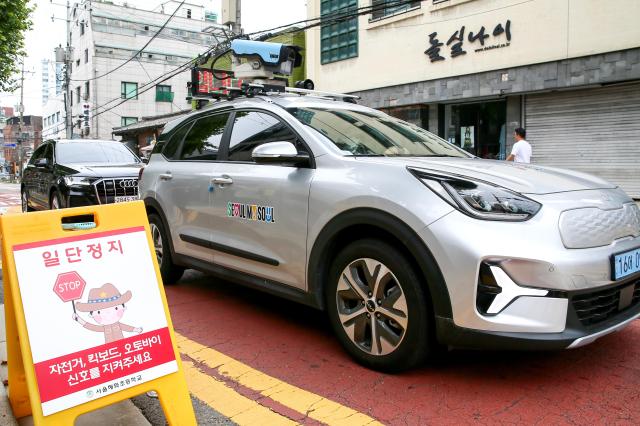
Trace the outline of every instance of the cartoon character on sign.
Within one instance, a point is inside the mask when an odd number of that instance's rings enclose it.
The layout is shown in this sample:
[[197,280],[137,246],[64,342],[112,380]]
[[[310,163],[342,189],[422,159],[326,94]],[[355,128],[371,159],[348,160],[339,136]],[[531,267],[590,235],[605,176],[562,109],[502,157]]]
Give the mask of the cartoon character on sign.
[[126,309],[125,304],[131,299],[132,295],[131,291],[127,291],[122,295],[113,284],[108,283],[98,288],[90,289],[87,303],[76,303],[77,310],[81,312],[88,312],[91,317],[98,325],[89,323],[85,321],[75,313],[72,318],[85,328],[92,331],[104,333],[105,343],[113,342],[124,338],[123,331],[141,334],[143,328],[135,327],[120,322]]

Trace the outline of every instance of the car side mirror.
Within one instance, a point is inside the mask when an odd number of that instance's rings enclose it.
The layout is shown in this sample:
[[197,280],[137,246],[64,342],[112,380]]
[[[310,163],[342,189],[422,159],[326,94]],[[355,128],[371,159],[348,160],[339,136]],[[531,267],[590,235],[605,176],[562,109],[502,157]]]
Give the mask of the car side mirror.
[[309,154],[299,154],[295,146],[290,142],[281,141],[283,142],[274,142],[266,143],[255,148],[252,152],[252,159],[259,164],[292,164],[298,166],[309,163]]
[[34,166],[37,168],[47,168],[49,167],[49,163],[48,159],[44,158],[40,158],[35,161]]

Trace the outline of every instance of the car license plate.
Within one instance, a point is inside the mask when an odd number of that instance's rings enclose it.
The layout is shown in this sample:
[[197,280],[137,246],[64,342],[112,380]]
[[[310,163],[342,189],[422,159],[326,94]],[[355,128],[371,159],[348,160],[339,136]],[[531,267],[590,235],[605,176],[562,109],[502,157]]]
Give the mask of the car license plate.
[[617,254],[612,257],[612,272],[613,278],[615,281],[628,276],[640,271],[640,248]]
[[126,202],[135,201],[139,200],[139,197],[137,196],[116,196],[115,199],[115,203],[119,203]]

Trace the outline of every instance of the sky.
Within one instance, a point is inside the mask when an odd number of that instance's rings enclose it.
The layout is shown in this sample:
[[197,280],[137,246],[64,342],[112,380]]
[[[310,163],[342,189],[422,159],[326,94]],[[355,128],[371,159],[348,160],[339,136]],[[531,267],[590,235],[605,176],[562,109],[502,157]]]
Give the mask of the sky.
[[[31,4],[36,6],[36,10],[32,13],[33,29],[24,35],[26,47],[24,95],[25,115],[42,115],[41,76],[41,60],[46,59],[54,60],[53,50],[56,46],[65,44],[65,28],[66,0],[30,0]],[[246,32],[253,32],[306,19],[306,0],[242,0],[241,5],[242,26]],[[131,6],[141,9],[153,10],[167,0],[114,0],[115,4],[127,3]],[[14,93],[0,93],[0,106],[6,106],[15,107],[19,102],[19,90]],[[217,11],[220,17],[221,0],[189,0],[189,2],[203,4],[207,10]],[[54,87],[53,70],[50,66],[50,86]]]

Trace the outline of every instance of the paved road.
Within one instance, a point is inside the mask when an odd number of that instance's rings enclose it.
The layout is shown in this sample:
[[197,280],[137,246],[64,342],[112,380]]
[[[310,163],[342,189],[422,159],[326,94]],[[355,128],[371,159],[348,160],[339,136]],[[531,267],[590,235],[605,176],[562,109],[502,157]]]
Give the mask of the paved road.
[[0,209],[4,210],[6,208],[13,206],[19,206],[21,202],[20,201],[20,188],[18,184],[0,183]]
[[[640,403],[640,322],[636,321],[624,331],[603,338],[589,346],[569,351],[540,353],[453,351],[441,365],[425,367],[399,375],[385,375],[365,369],[353,363],[334,339],[323,314],[308,308],[199,274],[191,271],[178,285],[165,287],[176,332],[185,340],[180,344],[184,359],[191,361],[203,372],[271,410],[305,424],[328,423],[322,415],[313,416],[315,407],[310,405],[306,413],[301,399],[312,403],[321,398],[336,407],[349,408],[386,424],[535,423],[548,424],[638,424]],[[273,387],[281,389],[271,395],[267,392]]]

